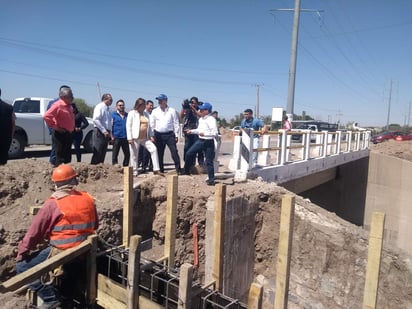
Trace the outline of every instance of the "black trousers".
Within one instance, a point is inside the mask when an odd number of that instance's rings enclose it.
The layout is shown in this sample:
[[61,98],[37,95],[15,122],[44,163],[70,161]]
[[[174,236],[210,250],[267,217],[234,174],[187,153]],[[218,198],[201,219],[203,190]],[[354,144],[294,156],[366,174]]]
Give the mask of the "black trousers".
[[113,143],[112,156],[112,163],[113,165],[118,164],[118,156],[120,148],[122,149],[124,156],[123,163],[123,167],[125,167],[129,165],[130,157],[130,152],[128,140],[125,138],[115,138]]
[[176,143],[175,135],[173,131],[162,133],[155,131],[154,134],[155,140],[155,144],[157,148],[158,151],[159,163],[160,170],[163,174],[164,170],[164,153],[166,145],[167,145],[170,151],[172,158],[174,162],[176,171],[179,173],[180,171],[180,157],[179,157],[177,148]]
[[104,163],[105,157],[107,151],[108,143],[109,139],[105,137],[103,133],[97,128],[94,128],[93,135],[93,154],[91,160],[91,164],[95,164]]
[[72,132],[62,132],[62,133],[55,130],[53,130],[52,138],[55,146],[55,150],[56,156],[55,166],[58,166],[63,163],[70,163],[71,161],[72,136]]

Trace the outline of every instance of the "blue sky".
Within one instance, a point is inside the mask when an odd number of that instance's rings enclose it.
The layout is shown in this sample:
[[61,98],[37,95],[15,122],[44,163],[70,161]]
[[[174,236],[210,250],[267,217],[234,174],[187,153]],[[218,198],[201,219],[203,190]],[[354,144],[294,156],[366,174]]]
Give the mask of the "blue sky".
[[[153,100],[160,92],[169,95],[169,104],[179,110],[183,98],[198,96],[200,100],[211,102],[220,115],[228,120],[248,108],[254,109],[257,101],[257,85],[259,85],[259,115],[271,115],[273,106],[286,108],[293,13],[270,10],[294,7],[294,0],[211,0],[205,1],[189,0],[70,1],[48,0],[2,0],[0,15],[0,85],[3,99],[12,100],[16,97],[39,96],[56,98],[60,84],[67,84],[72,87],[75,97],[82,98],[91,106],[99,102],[98,82],[102,93],[110,92],[116,100],[122,98],[130,110],[138,97]],[[412,63],[410,58],[412,47],[412,0],[301,0],[301,9],[320,9],[323,13],[301,13],[300,23],[294,111],[298,115],[303,111],[318,119],[344,123],[354,121],[362,125],[386,125],[389,99],[391,98],[390,123],[407,124],[412,93]]]

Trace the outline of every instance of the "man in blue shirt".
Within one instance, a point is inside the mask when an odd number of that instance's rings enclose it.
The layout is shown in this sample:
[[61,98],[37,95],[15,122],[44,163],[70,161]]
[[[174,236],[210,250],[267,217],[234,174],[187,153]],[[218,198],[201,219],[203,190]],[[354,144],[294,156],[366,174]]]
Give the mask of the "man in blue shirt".
[[[253,115],[253,111],[250,109],[246,109],[244,112],[244,119],[242,119],[241,123],[241,127],[242,129],[246,128],[250,128],[254,131],[258,131],[260,130],[262,134],[266,133],[267,131],[267,127],[261,119],[254,118]],[[253,137],[253,149],[254,149],[258,148],[259,144],[259,140],[260,134],[254,132]],[[257,162],[257,157],[258,153],[254,151],[253,156],[253,163],[256,164]]]
[[112,133],[113,146],[112,153],[112,165],[118,164],[118,155],[121,147],[124,155],[123,163],[123,167],[127,166],[129,165],[130,155],[129,144],[127,139],[126,130],[126,122],[128,113],[125,110],[125,105],[124,101],[120,99],[116,103],[116,108],[117,110],[112,113],[113,120]]

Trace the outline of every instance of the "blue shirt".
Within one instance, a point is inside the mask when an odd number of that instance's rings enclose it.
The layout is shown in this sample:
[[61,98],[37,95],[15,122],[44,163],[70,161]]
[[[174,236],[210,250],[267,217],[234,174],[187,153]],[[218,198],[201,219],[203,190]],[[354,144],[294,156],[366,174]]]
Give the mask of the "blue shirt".
[[116,111],[112,113],[113,123],[112,130],[112,134],[114,138],[122,138],[126,139],[127,138],[126,131],[126,122],[128,113],[126,112],[124,113],[124,117],[123,117]]
[[[248,120],[247,121],[244,117],[241,122],[241,128],[249,128],[255,130],[253,131],[258,131],[262,128],[264,127],[264,122],[260,119],[252,118]],[[260,135],[258,134],[254,134],[254,137],[258,137]]]

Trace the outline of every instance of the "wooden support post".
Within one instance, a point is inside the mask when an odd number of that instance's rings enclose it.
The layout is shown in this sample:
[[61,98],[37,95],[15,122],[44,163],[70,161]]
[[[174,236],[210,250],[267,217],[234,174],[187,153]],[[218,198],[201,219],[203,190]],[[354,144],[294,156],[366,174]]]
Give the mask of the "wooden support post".
[[292,245],[293,229],[294,217],[295,197],[289,194],[282,197],[282,205],[281,212],[279,236],[278,253],[276,269],[276,282],[275,305],[275,309],[287,309],[289,284],[290,268],[290,262]]
[[187,263],[185,263],[181,266],[180,271],[179,289],[178,300],[178,309],[191,309],[192,286],[193,268],[192,264]]
[[177,212],[178,183],[178,175],[168,175],[167,178],[168,183],[167,198],[166,223],[165,234],[165,238],[164,255],[168,257],[168,267],[174,267],[175,253],[176,226]]
[[96,261],[97,249],[97,235],[94,235],[89,238],[91,246],[89,251],[87,254],[86,266],[87,278],[86,277],[87,282],[86,291],[86,301],[88,305],[92,305],[96,303],[97,291],[97,281],[96,283],[97,277]]
[[215,202],[214,225],[214,231],[213,250],[214,254],[213,263],[212,277],[215,282],[216,286],[215,287],[218,291],[222,292],[223,286],[223,267],[224,245],[225,214],[226,208],[226,186],[220,183],[215,186],[216,189],[215,194]]
[[137,235],[133,235],[130,240],[129,255],[128,263],[127,282],[127,298],[126,309],[139,309],[139,287],[140,265],[140,252],[139,247],[141,240],[141,236]]
[[123,245],[128,248],[129,244],[129,240],[133,233],[133,168],[130,166],[123,168],[124,174],[124,185],[123,189],[124,193],[123,212]]
[[383,240],[384,224],[385,214],[380,212],[373,212],[372,217],[371,226],[369,238],[368,257],[366,270],[365,283],[363,306],[364,309],[369,309],[377,307],[376,306],[378,285],[379,281],[379,274],[381,258],[382,244]]
[[250,288],[249,291],[248,300],[248,304],[247,308],[250,309],[261,309],[262,307],[262,303],[263,287],[260,285],[256,283],[252,283]]

